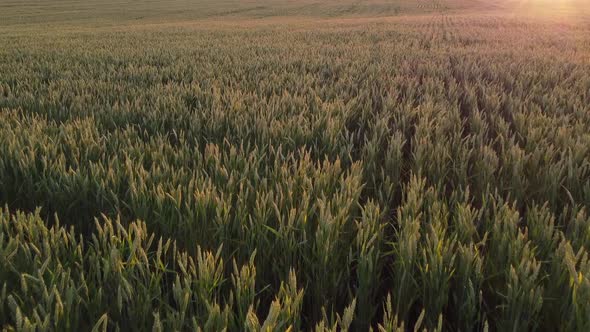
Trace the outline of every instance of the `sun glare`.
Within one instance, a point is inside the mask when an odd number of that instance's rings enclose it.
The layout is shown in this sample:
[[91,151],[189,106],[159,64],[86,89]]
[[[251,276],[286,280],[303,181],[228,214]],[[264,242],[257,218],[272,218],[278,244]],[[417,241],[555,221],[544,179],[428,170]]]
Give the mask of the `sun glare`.
[[583,0],[516,0],[515,13],[519,15],[531,15],[535,17],[563,20],[569,20],[583,15],[583,9],[586,7],[582,5]]

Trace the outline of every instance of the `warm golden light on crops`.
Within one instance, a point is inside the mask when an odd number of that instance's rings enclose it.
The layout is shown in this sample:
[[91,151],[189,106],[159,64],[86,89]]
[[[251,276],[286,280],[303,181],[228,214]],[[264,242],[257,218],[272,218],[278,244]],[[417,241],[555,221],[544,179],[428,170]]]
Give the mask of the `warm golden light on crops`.
[[588,4],[586,0],[515,0],[505,2],[505,6],[515,14],[522,16],[527,16],[551,20],[558,22],[567,23],[571,22],[573,23],[588,22],[590,19],[590,12]]
[[148,0],[0,0],[0,330],[5,331],[321,331],[590,331],[590,14],[590,1],[576,0]]

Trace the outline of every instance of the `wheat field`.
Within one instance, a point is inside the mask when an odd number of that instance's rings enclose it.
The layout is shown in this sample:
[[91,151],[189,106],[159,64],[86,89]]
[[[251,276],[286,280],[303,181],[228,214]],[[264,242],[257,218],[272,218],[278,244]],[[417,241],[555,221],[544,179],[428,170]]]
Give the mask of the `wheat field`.
[[590,331],[590,2],[583,0],[161,0],[0,0],[0,328],[10,331]]

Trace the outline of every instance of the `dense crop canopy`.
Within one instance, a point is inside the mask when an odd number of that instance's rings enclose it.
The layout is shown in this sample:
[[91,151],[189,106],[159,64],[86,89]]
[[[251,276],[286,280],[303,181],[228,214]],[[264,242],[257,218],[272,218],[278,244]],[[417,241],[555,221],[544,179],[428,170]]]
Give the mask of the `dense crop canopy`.
[[590,23],[585,2],[575,0],[535,15],[533,1],[324,1],[199,2],[200,7],[183,0],[162,3],[114,4],[59,1],[30,3],[37,11],[7,2],[0,4],[0,202],[0,324],[6,330],[218,331],[337,331],[472,330],[523,331],[590,331]]

